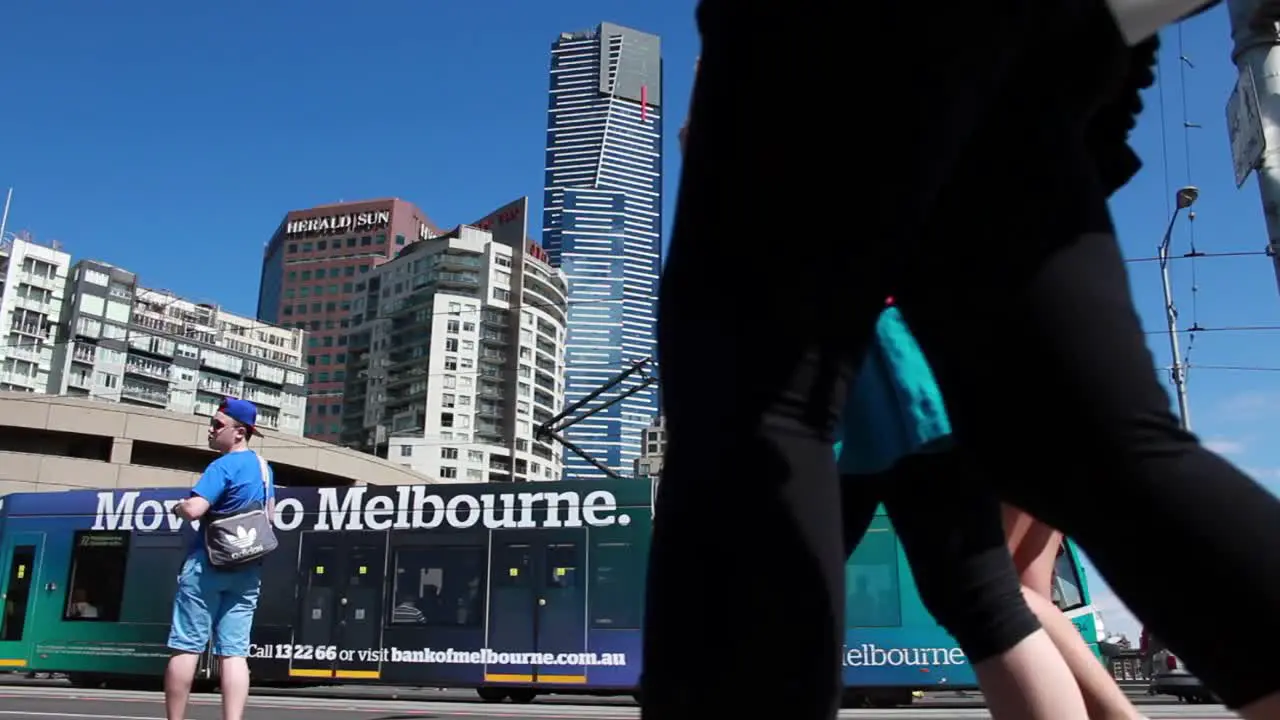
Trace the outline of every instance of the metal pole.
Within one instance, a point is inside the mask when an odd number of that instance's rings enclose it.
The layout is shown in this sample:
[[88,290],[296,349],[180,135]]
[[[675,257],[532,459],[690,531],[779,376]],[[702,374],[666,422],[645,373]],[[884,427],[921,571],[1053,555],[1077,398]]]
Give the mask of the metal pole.
[[1272,258],[1278,282],[1280,282],[1280,34],[1275,20],[1280,19],[1280,4],[1274,0],[1226,0],[1233,41],[1232,59],[1241,74],[1251,74],[1256,88],[1257,112],[1261,127],[1263,149],[1260,160],[1255,167],[1268,236],[1267,252]]
[[1169,251],[1173,227],[1181,208],[1177,208],[1174,213],[1159,249],[1159,256],[1168,336],[1172,361],[1171,375],[1175,390],[1181,424],[1184,430],[1190,431],[1189,405],[1177,331],[1177,312],[1173,301],[1169,271]]

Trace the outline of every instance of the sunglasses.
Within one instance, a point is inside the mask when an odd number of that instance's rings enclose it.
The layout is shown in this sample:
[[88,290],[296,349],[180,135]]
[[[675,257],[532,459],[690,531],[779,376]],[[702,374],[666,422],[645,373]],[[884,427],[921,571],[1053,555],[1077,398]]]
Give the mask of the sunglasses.
[[215,417],[210,418],[210,428],[216,431],[220,431],[227,427],[232,424]]

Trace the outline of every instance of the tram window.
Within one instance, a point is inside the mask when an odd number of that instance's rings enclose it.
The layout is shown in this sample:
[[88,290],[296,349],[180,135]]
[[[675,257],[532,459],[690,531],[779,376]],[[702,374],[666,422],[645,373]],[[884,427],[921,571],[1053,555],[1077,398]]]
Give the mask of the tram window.
[[550,589],[568,589],[577,586],[578,569],[578,548],[576,544],[553,544],[546,547],[546,565],[545,569],[546,577],[544,586]]
[[645,569],[638,559],[641,555],[633,551],[632,544],[625,542],[598,542],[593,547],[589,560],[591,567],[590,607],[592,626],[600,628],[619,628],[628,629],[640,627],[643,597],[642,585]]
[[1065,544],[1061,544],[1055,563],[1053,583],[1051,594],[1053,603],[1062,611],[1068,611],[1085,605],[1081,590],[1078,569],[1071,554],[1066,550]]
[[531,581],[532,549],[528,543],[494,543],[492,560],[494,575],[491,581],[494,588],[511,589],[529,589],[532,585]]
[[68,590],[63,615],[65,621],[98,621],[115,622],[119,620],[123,596],[130,537],[130,533],[114,531],[106,532],[81,531],[74,534],[70,576],[66,586]]
[[862,541],[852,555],[846,567],[846,622],[849,627],[895,627],[901,625],[901,603],[899,581],[899,562],[896,536],[886,518],[877,517],[873,521]]
[[480,626],[484,607],[484,588],[485,550],[478,546],[435,546],[403,548],[396,552],[393,604],[390,625],[422,625],[464,627]]

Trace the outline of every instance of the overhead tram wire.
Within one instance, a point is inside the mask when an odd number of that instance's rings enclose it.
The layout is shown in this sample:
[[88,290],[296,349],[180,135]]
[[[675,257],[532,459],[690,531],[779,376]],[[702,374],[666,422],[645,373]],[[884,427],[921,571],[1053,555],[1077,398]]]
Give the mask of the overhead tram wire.
[[[1177,23],[1176,28],[1177,35],[1181,115],[1183,137],[1185,185],[1194,187],[1192,165],[1190,130],[1201,126],[1190,121],[1188,106],[1187,69],[1195,69],[1194,65],[1186,54],[1183,34],[1184,22]],[[1195,213],[1192,209],[1188,214],[1188,232],[1190,251],[1186,256],[1191,259],[1190,271],[1191,275],[1192,324],[1188,336],[1188,345],[1185,363],[1189,370],[1191,366],[1197,331],[1200,327],[1198,320],[1198,299],[1199,291],[1197,258],[1204,255],[1197,250],[1195,235]]]

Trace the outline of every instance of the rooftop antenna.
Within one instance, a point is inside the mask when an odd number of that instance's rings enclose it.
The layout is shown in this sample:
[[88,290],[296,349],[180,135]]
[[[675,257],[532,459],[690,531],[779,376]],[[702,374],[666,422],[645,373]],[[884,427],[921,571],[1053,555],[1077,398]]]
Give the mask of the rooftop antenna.
[[7,218],[9,213],[13,190],[11,186],[7,192],[6,198],[2,215],[0,215],[0,240],[3,240],[7,223]]

